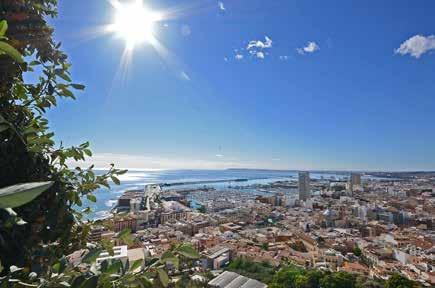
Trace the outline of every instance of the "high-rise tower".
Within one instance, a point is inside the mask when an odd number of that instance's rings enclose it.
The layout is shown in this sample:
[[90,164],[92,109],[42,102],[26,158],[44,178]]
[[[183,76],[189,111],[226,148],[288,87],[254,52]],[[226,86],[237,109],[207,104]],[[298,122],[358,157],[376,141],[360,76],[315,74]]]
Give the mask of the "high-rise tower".
[[310,181],[310,177],[309,172],[299,172],[299,180],[298,184],[299,188],[299,200],[301,200],[305,201],[310,198],[311,198]]

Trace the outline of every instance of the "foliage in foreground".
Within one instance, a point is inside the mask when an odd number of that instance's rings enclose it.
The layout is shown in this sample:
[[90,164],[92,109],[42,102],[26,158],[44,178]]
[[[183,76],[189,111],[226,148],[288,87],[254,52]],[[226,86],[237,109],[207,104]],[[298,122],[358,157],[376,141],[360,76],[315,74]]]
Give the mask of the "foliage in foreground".
[[[53,29],[48,25],[45,18],[56,15],[56,0],[1,0],[0,6],[0,188],[6,189],[0,209],[0,260],[5,268],[3,274],[13,265],[37,272],[44,271],[63,255],[82,247],[85,243],[87,226],[81,222],[82,214],[72,208],[82,205],[82,198],[87,196],[90,201],[95,201],[95,197],[90,193],[101,187],[109,187],[109,181],[119,183],[116,176],[126,172],[110,166],[106,174],[96,175],[92,166],[84,169],[78,167],[73,169],[66,164],[71,160],[80,161],[92,155],[88,142],[68,148],[54,142],[54,133],[49,130],[49,123],[45,116],[47,111],[65,99],[75,99],[74,90],[84,90],[83,85],[72,82],[67,57],[60,49],[60,44],[52,40]],[[17,195],[5,197],[16,184],[41,183],[51,183],[40,193],[34,194],[34,200],[23,205],[21,200],[17,200]]]
[[[5,277],[0,277],[0,284],[7,285],[2,287],[57,287],[85,288],[98,287],[105,288],[128,287],[140,287],[144,288],[153,287],[188,287],[189,285],[193,287],[205,287],[205,283],[191,281],[187,273],[182,272],[191,269],[193,261],[199,259],[199,255],[189,244],[180,244],[167,251],[159,258],[149,258],[125,264],[119,260],[105,261],[98,266],[95,261],[103,250],[103,247],[96,246],[91,248],[84,256],[81,264],[74,266],[68,263],[67,259],[63,257],[56,262],[47,272],[39,275],[33,272],[29,273],[24,269],[13,266]],[[130,231],[121,231],[117,237],[125,240]],[[172,281],[173,277],[168,274],[179,276],[178,284]]]

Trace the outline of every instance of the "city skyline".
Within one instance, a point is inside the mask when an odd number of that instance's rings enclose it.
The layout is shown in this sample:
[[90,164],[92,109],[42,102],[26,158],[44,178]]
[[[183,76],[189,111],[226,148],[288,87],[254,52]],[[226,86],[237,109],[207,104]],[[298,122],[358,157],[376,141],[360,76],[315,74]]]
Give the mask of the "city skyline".
[[[171,15],[154,24],[155,37],[166,50],[165,56],[148,43],[135,47],[127,70],[118,70],[126,43],[114,35],[95,35],[91,33],[95,27],[113,22],[114,10],[107,1],[60,3],[60,17],[52,22],[56,30],[55,37],[70,56],[73,78],[88,86],[76,102],[61,101],[57,110],[48,112],[58,141],[74,145],[89,140],[96,156],[95,160],[105,166],[112,162],[121,167],[141,169],[195,169],[254,168],[312,170],[435,170],[435,151],[427,143],[434,143],[433,127],[435,100],[432,96],[435,86],[431,77],[435,64],[433,19],[424,16],[433,4],[395,1],[348,3],[339,0],[331,4],[308,1],[277,1],[272,4],[261,1],[212,1],[180,3],[168,1],[143,1],[146,6],[157,11],[171,11]],[[87,10],[79,9],[86,4]]]

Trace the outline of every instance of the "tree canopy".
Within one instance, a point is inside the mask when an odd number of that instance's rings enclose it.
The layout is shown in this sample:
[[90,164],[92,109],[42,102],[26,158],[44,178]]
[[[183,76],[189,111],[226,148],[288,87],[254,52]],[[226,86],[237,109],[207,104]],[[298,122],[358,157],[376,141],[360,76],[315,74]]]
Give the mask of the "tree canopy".
[[[73,82],[69,71],[71,65],[66,54],[60,50],[61,45],[53,40],[53,28],[48,25],[46,18],[57,16],[56,0],[34,0],[30,1],[2,0],[0,4],[1,37],[0,44],[0,188],[31,182],[51,182],[51,186],[34,200],[16,208],[13,213],[0,208],[0,260],[5,268],[15,265],[38,271],[51,264],[57,257],[74,250],[83,245],[85,226],[80,223],[82,215],[72,207],[82,205],[81,199],[99,187],[109,187],[109,180],[118,183],[116,175],[126,173],[111,166],[106,174],[98,175],[90,168],[83,169],[78,167],[73,169],[67,165],[70,160],[79,161],[92,154],[88,143],[83,143],[73,147],[63,147],[62,142],[56,144],[46,116],[47,111],[56,107],[59,99],[75,99],[74,90],[84,90],[84,85]],[[15,213],[19,215],[23,222],[12,221],[16,218]],[[24,79],[34,79],[31,83]]]

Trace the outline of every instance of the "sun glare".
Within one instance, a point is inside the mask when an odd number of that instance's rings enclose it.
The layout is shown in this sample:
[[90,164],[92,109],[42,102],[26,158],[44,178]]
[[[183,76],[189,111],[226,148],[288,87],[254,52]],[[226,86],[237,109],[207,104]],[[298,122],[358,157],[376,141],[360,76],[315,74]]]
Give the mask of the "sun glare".
[[160,15],[144,6],[141,0],[136,0],[125,3],[115,2],[114,6],[115,12],[114,22],[109,27],[110,30],[120,37],[125,40],[127,49],[131,49],[140,44],[148,42],[149,43],[154,41],[154,24],[161,19]]

